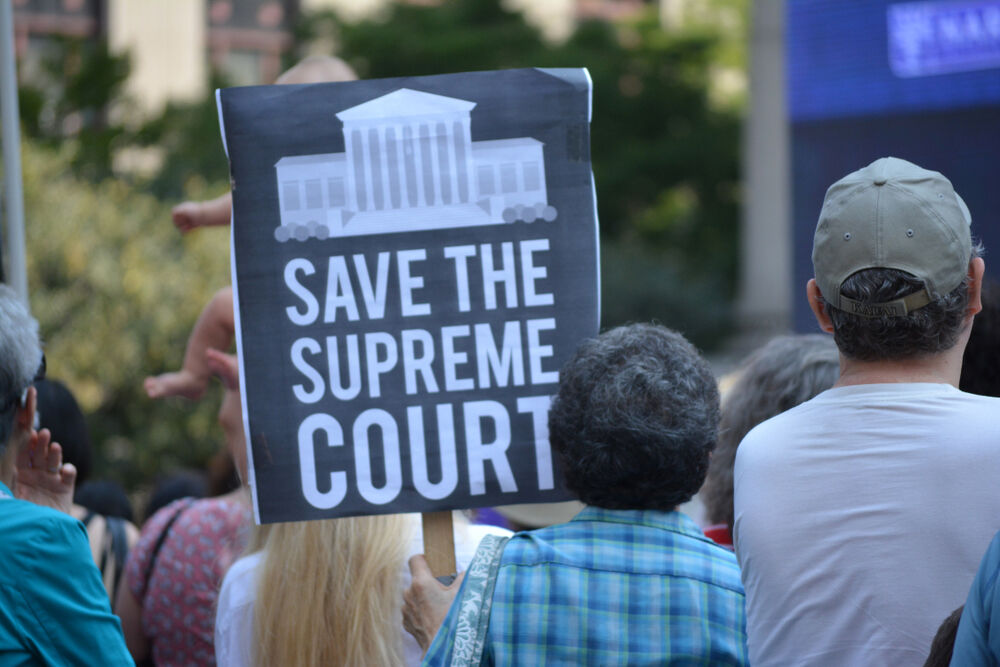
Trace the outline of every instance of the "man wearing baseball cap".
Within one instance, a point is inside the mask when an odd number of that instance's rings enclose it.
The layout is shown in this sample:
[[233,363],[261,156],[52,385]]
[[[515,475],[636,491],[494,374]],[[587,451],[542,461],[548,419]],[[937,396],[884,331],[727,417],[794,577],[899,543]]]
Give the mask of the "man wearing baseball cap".
[[970,234],[970,212],[947,178],[901,159],[882,158],[834,183],[827,191],[815,233],[813,255],[815,278],[807,284],[807,297],[821,329],[833,334],[840,353],[840,376],[833,388],[753,429],[739,445],[735,469],[735,540],[747,597],[749,661],[757,667],[772,665],[923,665],[938,624],[963,602],[981,557],[1000,523],[1000,399],[970,395],[958,390],[962,356],[979,303],[984,264]]

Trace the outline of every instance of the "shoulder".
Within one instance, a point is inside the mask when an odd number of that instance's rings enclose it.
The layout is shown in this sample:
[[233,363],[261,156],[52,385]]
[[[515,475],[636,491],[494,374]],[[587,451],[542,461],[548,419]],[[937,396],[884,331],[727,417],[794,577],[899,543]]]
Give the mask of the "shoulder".
[[482,539],[489,535],[494,535],[502,537],[509,537],[513,535],[512,531],[497,526],[455,522],[455,548],[457,565],[460,571],[468,567]]
[[993,418],[996,414],[994,411],[1000,410],[1000,398],[991,396],[986,396],[964,392],[959,390],[954,390],[953,392],[949,392],[950,396],[960,408],[967,411],[971,414],[983,415],[984,413],[989,416],[983,420],[993,424],[997,424]]
[[706,537],[689,517],[679,512],[660,512],[649,510],[613,510],[588,508],[572,521],[536,530],[519,533],[512,538],[504,552],[502,567],[551,564],[587,570],[693,578],[742,592],[737,561],[733,553],[717,545]]
[[145,542],[151,540],[155,540],[164,529],[178,513],[184,511],[196,502],[191,498],[182,498],[172,502],[158,510],[155,514],[146,521],[142,527],[140,541]]
[[263,552],[257,552],[236,560],[225,574],[221,588],[218,605],[218,612],[221,619],[224,615],[247,605],[251,605],[255,602],[257,589],[256,576],[263,559]]
[[825,396],[821,394],[759,423],[748,432],[740,446],[749,441],[770,438],[774,436],[802,426],[809,425],[815,418],[815,412],[824,410]]
[[143,527],[140,542],[145,543],[155,542],[169,524],[171,533],[185,534],[192,532],[209,532],[216,535],[230,533],[234,531],[249,520],[249,509],[239,502],[224,498],[205,498],[199,499],[185,498],[173,502],[159,510]]
[[51,522],[58,525],[74,525],[82,527],[82,523],[77,519],[69,514],[41,505],[16,498],[7,497],[0,500],[0,516],[5,524],[18,524],[22,525],[42,521]]
[[3,550],[9,553],[22,549],[26,549],[35,554],[40,553],[53,554],[61,552],[90,554],[86,530],[80,521],[65,513],[25,501],[14,499],[0,500],[0,529],[3,533]]
[[698,536],[678,535],[672,551],[678,573],[700,580],[709,585],[728,590],[741,596],[745,594],[740,567],[735,553],[707,539],[702,539]]
[[249,506],[235,499],[227,497],[220,497],[196,500],[191,506],[190,511],[185,512],[184,523],[192,523],[209,524],[213,530],[231,531],[240,527],[250,520],[250,511]]
[[252,661],[249,653],[253,628],[253,617],[257,591],[256,578],[257,570],[263,559],[263,552],[258,552],[237,560],[225,575],[217,602],[214,636],[217,661],[219,665],[251,665]]
[[234,562],[225,575],[223,586],[226,586],[238,589],[248,587],[253,583],[258,569],[262,562],[264,553],[261,550],[252,554],[240,558]]
[[824,422],[828,410],[824,406],[824,396],[820,395],[762,422],[751,429],[738,445],[735,456],[734,471],[734,479],[739,477],[745,470],[759,464],[766,464],[772,461],[781,462],[785,449],[794,449],[809,436],[818,425]]

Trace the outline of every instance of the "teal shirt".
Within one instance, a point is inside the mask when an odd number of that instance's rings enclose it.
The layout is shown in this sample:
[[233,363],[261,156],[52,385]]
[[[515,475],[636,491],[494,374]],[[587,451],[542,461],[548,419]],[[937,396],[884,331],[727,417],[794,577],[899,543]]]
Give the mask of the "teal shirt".
[[0,482],[0,667],[33,665],[134,665],[125,645],[119,619],[111,613],[109,600],[91,555],[86,530],[79,521],[64,513],[14,498],[9,489]]
[[950,665],[954,667],[987,667],[1000,665],[1000,532],[998,532],[987,549],[971,587],[957,630],[952,657]]

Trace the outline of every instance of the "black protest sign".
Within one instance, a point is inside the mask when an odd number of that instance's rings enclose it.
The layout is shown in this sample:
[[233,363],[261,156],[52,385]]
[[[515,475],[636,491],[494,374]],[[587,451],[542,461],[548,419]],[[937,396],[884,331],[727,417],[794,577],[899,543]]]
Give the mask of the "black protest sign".
[[340,83],[226,89],[219,92],[220,115],[233,179],[233,252],[239,348],[255,509],[261,523],[355,515],[435,510],[567,499],[547,438],[547,412],[560,367],[581,340],[596,334],[599,320],[597,223],[589,154],[590,79],[585,70],[530,69]]

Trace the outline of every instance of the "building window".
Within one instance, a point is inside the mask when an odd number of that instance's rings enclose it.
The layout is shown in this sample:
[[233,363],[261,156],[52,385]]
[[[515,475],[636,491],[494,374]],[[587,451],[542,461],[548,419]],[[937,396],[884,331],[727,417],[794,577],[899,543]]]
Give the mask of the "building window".
[[492,165],[480,165],[478,168],[478,178],[479,194],[482,196],[495,195],[496,191],[494,176],[494,170]]
[[327,180],[329,206],[336,208],[344,207],[346,204],[344,179],[340,177],[332,177]]
[[500,187],[503,194],[513,193],[518,191],[517,185],[516,164],[512,163],[500,164]]
[[283,193],[283,202],[285,211],[295,211],[299,210],[301,206],[299,194],[298,181],[286,181],[282,183]]
[[323,207],[321,188],[320,180],[315,179],[305,181],[305,187],[306,209],[319,209]]
[[541,183],[539,166],[538,162],[523,162],[523,171],[524,187],[526,191],[536,191],[541,189]]

